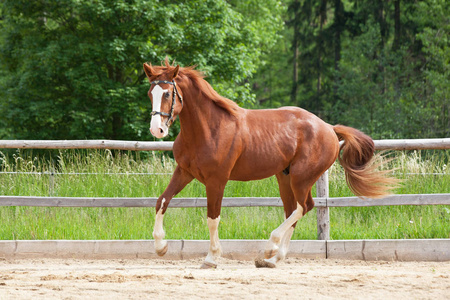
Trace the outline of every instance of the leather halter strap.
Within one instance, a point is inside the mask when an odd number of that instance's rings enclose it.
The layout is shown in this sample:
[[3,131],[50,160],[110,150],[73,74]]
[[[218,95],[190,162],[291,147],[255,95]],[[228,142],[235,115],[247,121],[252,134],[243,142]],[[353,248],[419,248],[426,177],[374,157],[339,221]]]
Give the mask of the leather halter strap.
[[151,81],[151,85],[153,84],[157,85],[161,83],[166,84],[170,84],[174,86],[173,92],[172,95],[172,104],[171,108],[170,113],[168,113],[157,111],[153,111],[151,112],[151,116],[158,115],[169,117],[165,125],[170,126],[169,122],[173,120],[174,107],[176,103],[176,96],[178,96],[181,104],[183,108],[183,101],[182,97],[178,92],[176,84],[174,80],[170,81],[162,80]]

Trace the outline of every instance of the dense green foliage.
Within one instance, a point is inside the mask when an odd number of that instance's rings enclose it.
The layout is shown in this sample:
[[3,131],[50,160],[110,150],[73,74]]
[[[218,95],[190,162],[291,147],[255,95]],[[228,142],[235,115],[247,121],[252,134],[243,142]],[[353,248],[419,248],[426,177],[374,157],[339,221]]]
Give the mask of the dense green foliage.
[[[0,171],[21,173],[0,174],[0,195],[88,197],[158,197],[166,187],[176,164],[168,157],[151,156],[144,159],[125,153],[115,153],[89,150],[81,154],[74,151],[60,151],[57,164],[47,159],[38,159],[24,153],[8,156],[0,155]],[[108,208],[0,207],[0,239],[151,239],[155,216],[154,208]],[[423,206],[348,207],[330,209],[332,239],[395,238],[450,238],[450,210],[448,206]],[[444,193],[450,191],[450,170],[439,156],[424,152],[414,152],[407,155],[399,152],[393,166],[397,168],[396,175],[404,180],[403,187],[394,192],[401,194],[415,194]],[[284,221],[283,209],[279,207],[245,207],[241,208],[222,208],[220,230],[220,237],[226,239],[267,239],[272,231]],[[206,218],[206,208],[169,208],[164,221],[169,239],[209,239]],[[225,190],[225,197],[279,197],[278,187],[274,177],[265,180],[249,182],[229,182]],[[339,165],[335,164],[330,170],[330,197],[352,196],[345,182],[345,177]],[[317,239],[316,213],[314,209],[300,220],[293,239]],[[194,180],[176,197],[205,197],[205,190],[202,184]],[[440,151],[449,160],[450,151]],[[51,177],[52,172],[58,174]]]
[[[131,1],[81,0],[2,0],[0,6],[0,138],[65,139],[100,138],[148,140],[149,102],[147,95],[148,84],[142,71],[142,62],[160,63],[166,56],[185,66],[195,64],[207,74],[207,78],[219,92],[246,107],[277,107],[283,105],[296,105],[312,111],[330,123],[341,123],[361,129],[376,138],[418,138],[445,137],[450,135],[450,50],[449,46],[450,24],[450,6],[446,0],[403,1],[330,0],[205,0],[179,1],[135,0]],[[173,139],[177,129],[171,132]]]
[[240,99],[241,103],[252,101],[254,98],[243,81],[251,75],[261,63],[260,56],[274,44],[277,31],[281,28],[281,6],[274,0],[261,1],[253,0],[228,2],[223,0],[179,1],[163,1],[149,0],[119,1],[99,0],[95,1],[63,0],[30,1],[4,0],[1,7],[0,66],[0,138],[67,139],[98,138],[127,139],[149,139],[148,127],[150,102],[146,93],[149,87],[142,69],[143,62],[159,64],[166,56],[185,66],[195,64],[207,74],[209,79],[221,93],[231,98]]
[[450,51],[449,43],[450,27],[450,6],[447,0],[406,1],[328,0],[289,0],[288,14],[284,16],[287,26],[283,32],[284,39],[267,58],[269,62],[253,80],[260,106],[273,107],[284,105],[297,105],[312,111],[332,124],[339,123],[359,128],[376,138],[409,138],[448,137],[450,133]]

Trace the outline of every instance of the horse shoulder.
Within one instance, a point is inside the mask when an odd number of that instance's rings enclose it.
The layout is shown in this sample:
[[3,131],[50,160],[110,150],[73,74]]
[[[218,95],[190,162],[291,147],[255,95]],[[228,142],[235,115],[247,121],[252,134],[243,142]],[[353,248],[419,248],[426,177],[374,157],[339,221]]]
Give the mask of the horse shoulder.
[[242,149],[242,142],[238,122],[222,123],[221,129],[213,134],[210,138],[204,139],[195,139],[185,140],[180,134],[174,142],[173,150],[174,158],[179,166],[193,175],[200,182],[205,183],[209,178],[214,177],[222,178],[223,180],[227,180],[235,162],[239,156]]
[[186,170],[188,170],[190,167],[191,153],[188,145],[186,145],[184,140],[183,140],[181,135],[179,135],[175,140],[173,146],[173,153],[175,160],[180,167]]

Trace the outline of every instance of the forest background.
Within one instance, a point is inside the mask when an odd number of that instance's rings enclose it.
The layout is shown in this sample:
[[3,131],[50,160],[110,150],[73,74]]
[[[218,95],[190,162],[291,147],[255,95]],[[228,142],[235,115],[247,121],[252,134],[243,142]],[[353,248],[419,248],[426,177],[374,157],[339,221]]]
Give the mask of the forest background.
[[[361,129],[376,139],[405,138],[437,138],[450,136],[450,20],[450,3],[445,0],[407,1],[355,0],[231,0],[165,1],[145,0],[123,1],[95,0],[0,0],[0,139],[101,139],[154,140],[148,131],[151,107],[147,94],[149,85],[142,68],[144,61],[157,65],[166,57],[184,66],[197,65],[218,92],[247,108],[274,108],[287,105],[299,106],[312,112],[331,124],[339,123]],[[174,139],[179,128],[176,122],[169,138]]]

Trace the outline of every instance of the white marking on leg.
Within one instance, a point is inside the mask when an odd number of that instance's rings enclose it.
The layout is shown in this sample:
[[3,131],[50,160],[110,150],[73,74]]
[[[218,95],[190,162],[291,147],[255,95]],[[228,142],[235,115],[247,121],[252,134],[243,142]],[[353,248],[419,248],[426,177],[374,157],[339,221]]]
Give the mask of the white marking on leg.
[[220,216],[219,216],[215,219],[208,218],[207,221],[208,226],[210,234],[210,245],[207,257],[205,259],[205,263],[209,264],[211,266],[215,266],[218,264],[215,262],[215,258],[220,257],[222,251],[221,249],[219,237],[218,232],[218,227],[220,220]]
[[161,208],[158,211],[155,217],[155,224],[153,232],[153,236],[155,241],[155,251],[159,254],[161,253],[163,256],[166,246],[167,248],[167,241],[163,240],[165,236],[165,233],[163,227],[163,217],[164,219],[163,211],[163,207],[165,200],[163,197]]
[[303,215],[303,209],[297,202],[297,209],[276,229],[272,232],[266,249],[265,254],[266,258],[269,259],[276,255],[279,250],[279,246],[281,242],[281,240],[292,225],[300,219]]
[[281,243],[280,247],[276,256],[276,259],[277,261],[284,260],[287,254],[289,249],[290,241],[292,237],[294,230],[293,226],[292,228],[291,226],[286,232],[283,237]]
[[[157,114],[152,116],[150,124],[150,130],[153,135],[158,138],[160,138],[165,137],[168,133],[168,128],[165,123],[162,122],[162,116]],[[166,90],[162,89],[159,85],[156,85],[151,92],[152,94],[153,103],[152,108],[153,111],[161,112],[161,108],[162,98],[164,93],[168,92],[167,88]]]
[[274,267],[269,265],[273,265],[275,266],[278,261],[277,256],[273,256],[273,257],[268,259],[264,259],[264,261],[266,261],[270,267]]

